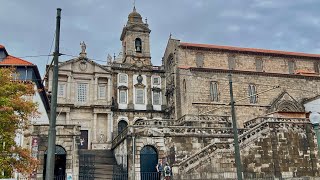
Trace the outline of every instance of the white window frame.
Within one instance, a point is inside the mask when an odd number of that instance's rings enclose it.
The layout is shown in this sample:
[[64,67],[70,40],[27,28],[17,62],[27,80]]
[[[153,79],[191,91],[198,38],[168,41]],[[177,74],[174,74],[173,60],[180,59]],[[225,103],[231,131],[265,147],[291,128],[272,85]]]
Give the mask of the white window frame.
[[[86,103],[88,100],[89,88],[89,84],[84,82],[78,82],[77,85],[77,102],[80,103]],[[86,88],[82,90],[85,92],[80,92],[81,90],[81,86],[85,87]]]
[[[119,90],[119,104],[127,104],[127,90]],[[124,93],[125,96],[123,100],[121,97],[121,94]]]
[[[155,91],[152,93],[153,97],[152,95],[153,105],[161,105],[161,92],[157,91]],[[157,104],[155,100],[156,98],[155,99],[156,96],[154,95],[158,94],[158,102]]]
[[[145,104],[145,96],[144,98],[145,94],[144,90],[145,92],[144,88],[136,88],[135,91],[135,104]],[[137,98],[142,98],[142,100],[141,101]],[[139,91],[141,93],[142,91],[142,94],[139,94]]]
[[64,83],[58,83],[58,89],[57,96],[60,97],[64,98],[66,93],[65,90],[66,92],[66,84]]
[[[127,74],[120,73],[118,77],[119,77],[119,81],[118,79],[119,84],[126,84],[128,82],[128,78]],[[126,79],[121,79],[124,77]],[[122,81],[123,80],[125,81]]]
[[[152,81],[153,85],[160,85],[161,83],[161,77],[159,76],[153,76]],[[155,82],[155,79],[158,79],[158,83]]]
[[98,87],[98,98],[101,99],[105,99],[106,97],[106,93],[107,95],[106,91],[107,89],[105,84],[99,84]]

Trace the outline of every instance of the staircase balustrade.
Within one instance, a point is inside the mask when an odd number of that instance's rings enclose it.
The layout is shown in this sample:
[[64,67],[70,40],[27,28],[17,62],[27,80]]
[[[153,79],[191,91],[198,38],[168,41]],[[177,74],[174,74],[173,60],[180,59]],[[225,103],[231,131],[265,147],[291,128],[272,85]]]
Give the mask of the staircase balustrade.
[[[309,119],[303,118],[284,118],[264,117],[260,117],[253,120],[249,120],[252,122],[247,124],[253,126],[245,126],[247,127],[251,127],[251,129],[242,129],[242,134],[239,135],[239,141],[241,150],[242,149],[248,146],[257,140],[257,139],[262,137],[262,134],[269,132],[269,124],[271,123],[276,124],[280,127],[290,126],[300,128],[301,124],[308,124],[310,123]],[[202,161],[206,161],[208,158],[213,156],[219,150],[223,151],[234,152],[233,145],[233,141],[228,142],[223,142],[223,148],[217,148],[217,142],[212,143],[208,145],[202,149],[191,156],[182,161],[178,163],[173,165],[179,168],[179,174],[182,174],[188,172],[199,165]],[[255,126],[252,125],[255,124]]]
[[124,130],[113,139],[112,144],[112,149],[113,149],[125,139],[128,134],[130,126],[127,126]]
[[230,124],[230,116],[226,116],[208,115],[195,115],[187,114],[183,116],[182,117],[175,121],[174,125],[180,126],[178,125],[184,125],[189,122],[212,122],[221,123]]

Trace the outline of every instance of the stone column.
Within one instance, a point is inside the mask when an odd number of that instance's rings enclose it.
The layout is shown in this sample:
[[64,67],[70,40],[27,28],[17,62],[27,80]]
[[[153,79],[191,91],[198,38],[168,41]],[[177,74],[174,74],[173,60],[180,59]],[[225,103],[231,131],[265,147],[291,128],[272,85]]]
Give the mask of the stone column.
[[70,95],[70,100],[73,104],[75,101],[75,99],[77,92],[75,92],[75,90],[77,85],[75,81],[74,82],[74,77],[73,76],[69,76],[71,77],[70,80],[71,78],[70,88],[70,92],[69,97]]
[[96,75],[94,81],[94,87],[93,85],[94,89],[94,102],[98,101],[97,100],[98,94],[98,89],[97,91],[98,87],[98,78]]
[[166,100],[166,95],[165,97],[166,89],[166,83],[165,78],[167,78],[163,75],[162,77],[161,75],[161,105],[162,103],[161,108],[162,111],[166,109],[166,103],[167,105]]
[[66,112],[66,124],[71,124],[70,116],[70,112]]
[[71,75],[68,75],[67,84],[67,94],[66,92],[67,97],[65,98],[67,98],[67,102],[70,102],[71,100],[71,89],[72,81],[71,83],[72,78]]
[[107,99],[108,105],[111,105],[112,91],[111,93],[112,89],[112,82],[111,77],[108,78],[107,87],[107,97],[108,95]]
[[97,143],[97,133],[96,129],[97,119],[97,113],[94,113],[93,125],[91,131],[92,131],[93,139],[93,143]]
[[113,114],[111,111],[109,114],[108,112],[107,124],[108,128],[107,126],[107,132],[108,130],[107,135],[107,142],[111,142],[112,140],[113,123]]
[[129,73],[128,74],[128,96],[127,94],[128,98],[128,109],[134,109],[133,98],[133,92],[134,94],[133,89],[133,73],[131,72]]
[[146,85],[147,101],[147,110],[151,110],[153,109],[152,100],[152,92],[151,87],[152,89],[151,80],[151,75],[146,75],[147,79],[146,80],[147,84]]

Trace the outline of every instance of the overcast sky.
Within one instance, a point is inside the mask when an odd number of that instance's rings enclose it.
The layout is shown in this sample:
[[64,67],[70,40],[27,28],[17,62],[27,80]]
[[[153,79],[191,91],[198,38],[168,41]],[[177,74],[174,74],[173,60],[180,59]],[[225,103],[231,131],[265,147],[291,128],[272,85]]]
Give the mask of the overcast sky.
[[[170,32],[173,38],[179,39],[183,42],[201,43],[282,50],[312,53],[320,53],[320,0],[315,0],[136,0],[136,9],[142,15],[143,19],[147,18],[151,33],[151,53],[153,65],[160,65],[161,61]],[[0,44],[4,45],[10,54],[18,57],[33,56],[49,54],[52,44],[55,30],[56,16],[56,8],[62,8],[62,15],[60,52],[69,55],[78,55],[80,51],[80,41],[85,41],[89,58],[96,59],[98,63],[105,64],[107,54],[119,53],[121,49],[120,35],[123,27],[127,21],[127,17],[133,8],[133,0],[53,0],[49,1],[43,0],[1,0],[0,11]],[[26,57],[25,59],[37,65],[43,75],[46,62],[51,61],[52,57]],[[59,60],[64,61],[72,57],[61,56]]]

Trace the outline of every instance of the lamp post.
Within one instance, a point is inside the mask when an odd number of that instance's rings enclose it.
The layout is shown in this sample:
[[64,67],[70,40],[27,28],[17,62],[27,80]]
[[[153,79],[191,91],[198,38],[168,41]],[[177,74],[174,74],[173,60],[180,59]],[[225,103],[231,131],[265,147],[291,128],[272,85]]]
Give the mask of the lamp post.
[[319,130],[320,118],[320,114],[317,112],[311,112],[310,116],[309,117],[310,120],[313,126],[314,130],[316,134],[317,140],[318,154],[319,159],[320,157],[320,134]]

